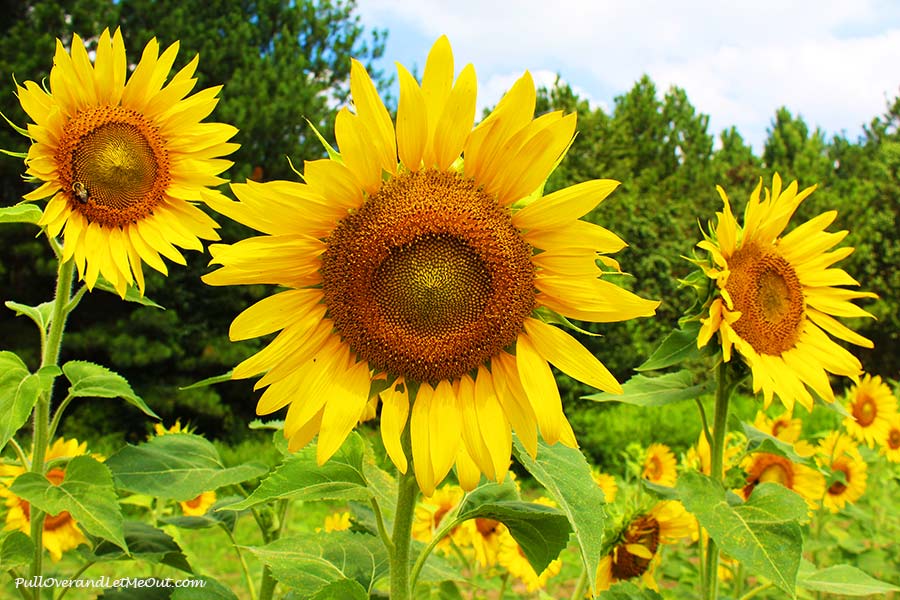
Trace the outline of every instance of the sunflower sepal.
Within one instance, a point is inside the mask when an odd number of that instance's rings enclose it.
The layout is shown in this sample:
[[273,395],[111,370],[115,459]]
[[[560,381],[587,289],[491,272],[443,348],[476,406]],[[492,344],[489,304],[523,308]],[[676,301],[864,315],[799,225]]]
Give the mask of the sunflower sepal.
[[326,151],[330,159],[343,164],[343,159],[341,155],[324,137],[319,131],[317,127],[308,119],[305,120],[323,147]]
[[658,406],[686,400],[690,400],[712,392],[715,383],[707,378],[697,384],[695,374],[688,369],[681,370],[653,377],[640,374],[634,376],[622,384],[623,393],[619,395],[604,392],[583,396],[582,399],[598,402],[619,402],[641,406]]
[[553,325],[559,325],[583,335],[594,337],[602,337],[602,334],[589,331],[574,324],[569,319],[557,312],[549,308],[543,306],[538,308],[533,312],[533,316],[545,323]]
[[645,362],[634,369],[638,372],[651,371],[663,369],[681,364],[699,358],[709,351],[697,348],[696,340],[701,328],[700,320],[682,320],[681,326],[668,334]]
[[0,207],[0,223],[21,223],[38,224],[43,213],[42,209],[34,204],[28,203],[24,201],[12,206]]
[[130,302],[162,310],[166,308],[147,297],[134,285],[128,285],[123,295],[108,281],[99,275],[91,291],[98,290],[110,293],[120,297],[120,299],[126,302]]

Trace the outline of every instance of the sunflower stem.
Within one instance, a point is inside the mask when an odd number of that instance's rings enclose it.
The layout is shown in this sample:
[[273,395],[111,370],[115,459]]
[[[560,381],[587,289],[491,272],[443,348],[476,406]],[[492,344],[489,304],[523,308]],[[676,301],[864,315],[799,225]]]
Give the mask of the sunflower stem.
[[[730,397],[735,385],[729,380],[728,365],[723,361],[718,365],[716,374],[717,382],[715,401],[715,410],[712,436],[710,470],[711,478],[720,484],[724,479],[723,466],[724,448]],[[717,596],[719,550],[716,541],[709,536],[706,558],[706,567],[704,573],[704,597],[708,600],[714,600]]]
[[584,597],[587,590],[588,578],[588,572],[586,567],[582,565],[581,571],[572,595],[572,600],[582,600]]
[[[57,281],[52,316],[47,336],[42,338],[43,345],[41,367],[53,366],[57,365],[60,352],[65,324],[68,315],[67,306],[70,302],[74,271],[74,261],[70,260],[59,264]],[[52,384],[46,391],[42,392],[34,408],[33,417],[34,430],[33,437],[31,472],[44,475],[46,451],[49,443],[50,411],[52,392]],[[32,577],[40,576],[42,571],[44,513],[38,508],[32,505],[30,509],[30,532],[34,547],[34,551],[30,573]]]
[[412,523],[419,489],[415,476],[415,470],[411,460],[411,436],[409,424],[401,436],[401,443],[408,460],[407,471],[399,476],[397,487],[397,504],[392,536],[393,551],[390,560],[390,593],[392,600],[410,600],[412,593],[410,582],[410,554]]

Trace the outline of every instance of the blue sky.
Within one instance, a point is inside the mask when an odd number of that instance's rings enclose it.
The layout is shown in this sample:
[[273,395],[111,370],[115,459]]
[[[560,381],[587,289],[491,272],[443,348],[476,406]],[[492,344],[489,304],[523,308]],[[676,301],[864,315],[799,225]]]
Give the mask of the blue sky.
[[693,106],[710,117],[710,130],[714,135],[733,124],[758,152],[777,108],[783,105],[828,136],[841,132],[853,139],[862,134],[862,125],[885,111],[888,102],[900,94],[900,2],[886,0],[824,1],[690,2],[583,0],[531,0],[509,1],[481,0],[359,0],[358,10],[365,26],[389,29],[384,68],[393,70],[394,60],[420,71],[430,46],[439,35],[447,34],[453,46],[458,70],[467,63],[474,63],[479,78],[479,104],[491,106],[526,68],[539,84],[552,84],[557,72],[583,97],[610,112],[615,96],[626,92],[645,72],[656,82],[660,95],[673,84],[685,89]]

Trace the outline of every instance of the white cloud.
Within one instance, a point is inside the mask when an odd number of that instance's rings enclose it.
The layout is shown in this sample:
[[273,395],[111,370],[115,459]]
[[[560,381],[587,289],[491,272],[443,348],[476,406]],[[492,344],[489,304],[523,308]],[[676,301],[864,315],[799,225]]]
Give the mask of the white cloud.
[[[733,124],[759,149],[776,108],[783,105],[829,133],[859,133],[861,125],[884,110],[887,100],[900,93],[900,77],[895,66],[900,54],[900,3],[881,0],[783,3],[779,0],[752,3],[643,1],[625,4],[614,0],[524,0],[517,2],[481,0],[438,1],[362,0],[359,9],[367,26],[386,27],[399,37],[414,32],[422,39],[432,40],[442,33],[450,37],[459,64],[475,63],[486,95],[527,68],[533,73],[559,73],[599,105],[611,104],[613,96],[626,92],[643,73],[650,74],[662,92],[671,84],[685,88],[693,105],[710,116],[712,133]],[[424,61],[424,57],[402,57],[402,61]]]

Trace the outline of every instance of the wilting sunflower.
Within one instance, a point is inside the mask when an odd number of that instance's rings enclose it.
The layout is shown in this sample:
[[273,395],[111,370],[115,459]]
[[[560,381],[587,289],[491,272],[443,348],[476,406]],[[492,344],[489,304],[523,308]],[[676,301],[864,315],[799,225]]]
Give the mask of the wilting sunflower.
[[753,423],[754,427],[763,432],[786,442],[793,443],[799,440],[802,432],[802,420],[793,418],[791,412],[784,412],[777,416],[772,418],[768,417],[764,411],[758,411]]
[[816,459],[819,464],[832,472],[835,476],[834,480],[826,487],[823,499],[823,504],[830,512],[835,513],[841,510],[848,503],[854,503],[862,496],[866,489],[867,475],[867,465],[853,441],[848,437],[838,432],[832,432],[820,442]]
[[895,414],[888,420],[888,428],[885,436],[881,441],[881,448],[880,453],[886,457],[889,461],[897,463],[900,462],[900,414]]
[[[536,573],[519,545],[510,533],[506,532],[501,536],[498,557],[498,564],[506,569],[510,575],[523,583],[529,593],[545,588],[548,580],[558,574],[562,567],[562,561],[558,558],[552,560],[540,574]],[[544,497],[539,497],[533,502],[546,506],[557,507],[553,501]]]
[[866,374],[857,385],[851,388],[848,394],[848,402],[847,409],[850,414],[843,422],[845,428],[853,437],[871,447],[878,441],[884,439],[888,432],[890,419],[897,415],[897,401],[890,387],[878,376],[873,376]]
[[694,517],[686,512],[682,504],[677,501],[666,500],[657,503],[649,512],[639,514],[630,519],[610,552],[601,559],[597,568],[596,581],[597,593],[607,589],[615,582],[641,578],[643,584],[652,589],[659,589],[652,574],[660,559],[661,545],[673,543],[683,538],[689,537],[697,529]]
[[592,478],[598,486],[603,491],[605,500],[607,504],[614,503],[618,492],[618,486],[615,477],[609,474],[597,471],[598,470],[592,470]]
[[709,252],[713,263],[703,269],[716,283],[718,292],[711,304],[698,337],[698,346],[703,347],[718,331],[725,362],[731,360],[732,347],[736,347],[752,370],[754,392],[763,391],[766,408],[776,394],[790,412],[796,401],[811,410],[813,399],[808,387],[829,403],[835,400],[827,372],[857,380],[862,371],[860,361],[826,334],[863,347],[873,347],[871,342],[839,322],[835,317],[872,317],[869,313],[853,304],[853,300],[876,297],[872,293],[849,290],[838,286],[857,286],[857,282],[844,271],[831,266],[851,254],[854,248],[844,247],[829,251],[847,235],[846,231],[831,233],[824,230],[836,219],[836,211],[826,212],[782,235],[797,206],[815,190],[812,186],[799,192],[795,181],[784,190],[778,174],[761,200],[762,181],[751,195],[744,214],[743,227],[738,225],[725,191],[717,187],[725,206],[712,235],[699,243],[699,247]]
[[318,434],[317,458],[323,463],[341,446],[374,390],[372,381],[386,376],[388,388],[382,395],[381,431],[387,451],[401,472],[408,470],[400,439],[409,418],[415,475],[423,492],[430,496],[455,463],[462,487],[472,489],[482,473],[501,481],[509,466],[512,429],[532,455],[536,453],[538,430],[546,442],[576,446],[548,361],[573,377],[600,389],[619,393],[620,386],[606,368],[571,335],[548,323],[556,314],[587,321],[608,322],[652,315],[658,303],[645,300],[613,284],[597,263],[615,271],[614,262],[600,255],[620,250],[625,243],[605,228],[580,220],[618,185],[610,180],[592,180],[543,196],[541,187],[574,138],[575,116],[554,112],[534,119],[535,86],[528,72],[516,82],[490,115],[472,129],[476,106],[476,77],[471,64],[455,79],[450,43],[442,36],[429,53],[421,85],[399,66],[400,96],[395,126],[361,63],[351,63],[351,87],[356,113],[345,108],[337,114],[335,132],[341,156],[305,163],[303,184],[283,181],[232,186],[240,202],[209,199],[215,210],[267,234],[230,245],[212,245],[213,263],[223,267],[203,278],[210,285],[274,283],[289,288],[250,307],[234,320],[230,332],[233,341],[282,331],[267,348],[235,367],[234,378],[263,374],[256,387],[267,387],[256,410],[264,415],[290,404],[284,428],[292,450],[303,446]]
[[177,41],[160,55],[157,41],[151,39],[126,83],[127,63],[122,33],[105,30],[98,39],[93,65],[81,37],[73,35],[71,56],[58,40],[47,91],[31,80],[17,88],[21,105],[34,122],[26,128],[33,141],[26,159],[27,175],[44,183],[24,198],[32,201],[50,197],[39,223],[54,237],[63,231],[63,260],[74,259],[80,276],[91,290],[100,275],[110,281],[121,296],[135,281],[143,293],[142,261],[166,275],[167,269],[159,254],[181,265],[186,262],[175,246],[202,251],[200,239],[217,240],[216,223],[189,202],[199,198],[199,190],[225,182],[216,176],[232,164],[220,158],[235,150],[238,145],[226,142],[238,131],[230,125],[200,122],[214,110],[218,86],[188,96],[197,81],[193,77],[198,61],[196,56],[164,86],[178,51]]
[[[59,561],[63,553],[80,545],[89,543],[77,523],[66,510],[54,515],[45,515],[42,539],[44,548],[48,551],[53,561]],[[12,493],[8,488],[17,476],[25,472],[25,468],[17,465],[1,465],[0,470],[0,497],[5,497],[7,510],[5,530],[17,530],[30,535],[30,503]],[[88,454],[86,442],[79,443],[76,439],[66,440],[58,437],[48,450],[44,459],[48,462],[59,459],[70,459],[76,456]],[[54,485],[59,485],[65,479],[65,467],[54,466],[45,473],[46,478]]]
[[646,480],[652,483],[664,486],[671,487],[675,485],[677,478],[677,462],[675,457],[671,450],[666,444],[654,443],[647,448],[642,468],[641,477]]
[[777,483],[792,490],[804,498],[811,509],[815,509],[825,493],[825,480],[823,475],[818,471],[799,463],[794,462],[784,456],[761,452],[748,455],[740,465],[747,474],[746,484],[739,492],[746,501],[755,487],[761,483],[770,482]]

